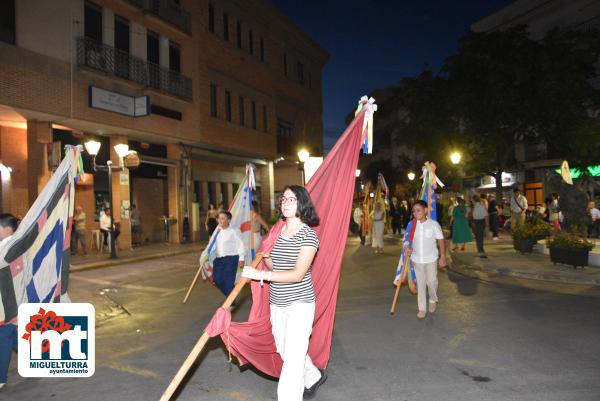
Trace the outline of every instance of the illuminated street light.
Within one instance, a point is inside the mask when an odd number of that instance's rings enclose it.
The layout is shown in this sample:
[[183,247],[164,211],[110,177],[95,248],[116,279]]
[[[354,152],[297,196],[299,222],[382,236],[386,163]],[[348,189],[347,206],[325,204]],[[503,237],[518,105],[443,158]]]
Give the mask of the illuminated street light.
[[310,153],[305,149],[302,149],[297,152],[298,158],[301,163],[305,163],[308,159],[310,157]]
[[124,143],[120,144],[114,145],[114,149],[120,159],[123,159],[129,152],[129,146],[126,144],[122,144]]
[[355,173],[355,177],[358,177],[356,178],[360,177],[361,171],[360,169],[356,169]]
[[457,164],[459,164],[461,160],[461,154],[457,152],[453,152],[450,156],[451,162],[456,165]]
[[410,181],[413,181],[415,178],[415,173],[411,172],[410,171],[407,175]]
[[89,140],[84,144],[87,151],[91,156],[95,158],[97,155],[101,146],[101,143],[97,141],[93,140]]

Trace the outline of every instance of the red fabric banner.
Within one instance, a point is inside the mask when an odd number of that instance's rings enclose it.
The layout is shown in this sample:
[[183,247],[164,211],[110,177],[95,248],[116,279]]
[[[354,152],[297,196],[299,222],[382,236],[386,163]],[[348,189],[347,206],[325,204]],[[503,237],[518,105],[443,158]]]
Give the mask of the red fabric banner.
[[[309,354],[316,367],[325,368],[329,360],[339,283],[341,265],[347,238],[355,183],[355,173],[361,146],[364,141],[367,130],[362,131],[367,107],[364,107],[345,131],[306,186],[320,218],[320,225],[313,228],[319,237],[320,247],[313,262],[312,275],[316,298],[316,309],[312,335],[309,346]],[[249,317],[247,322],[230,322],[231,318],[230,314],[221,312],[217,313],[209,325],[211,337],[220,334],[230,353],[238,358],[242,364],[248,362],[264,373],[274,377],[279,377],[282,365],[282,360],[276,351],[274,339],[271,331],[268,282],[262,286],[254,280],[251,284],[253,302]],[[259,251],[269,252],[274,245],[283,226],[283,222],[279,221],[263,241]]]

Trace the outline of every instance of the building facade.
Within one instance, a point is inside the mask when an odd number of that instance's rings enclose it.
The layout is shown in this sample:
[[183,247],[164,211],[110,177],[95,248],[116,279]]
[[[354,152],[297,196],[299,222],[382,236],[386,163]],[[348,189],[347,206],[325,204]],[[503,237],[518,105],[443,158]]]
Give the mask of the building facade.
[[274,162],[282,157],[293,160],[299,147],[307,147],[313,155],[322,155],[322,118],[321,73],[329,55],[266,0],[179,1],[175,0],[53,0],[10,0],[1,3],[0,18],[0,155],[2,179],[2,210],[23,216],[51,175],[65,144],[81,145],[92,138],[102,143],[96,161],[100,166],[110,159],[115,167],[121,164],[113,145],[126,144],[140,156],[141,167],[112,173],[113,198],[109,200],[108,173],[94,172],[91,156],[84,154],[86,179],[77,185],[76,201],[88,215],[89,240],[96,229],[99,210],[112,201],[115,220],[121,227],[120,247],[128,249],[131,243],[129,213],[134,203],[141,213],[142,242],[196,240],[205,236],[203,214],[209,203],[229,205],[244,175],[246,162],[255,164],[258,188],[256,195],[266,216],[274,206],[278,175],[299,182],[300,172],[291,177]]

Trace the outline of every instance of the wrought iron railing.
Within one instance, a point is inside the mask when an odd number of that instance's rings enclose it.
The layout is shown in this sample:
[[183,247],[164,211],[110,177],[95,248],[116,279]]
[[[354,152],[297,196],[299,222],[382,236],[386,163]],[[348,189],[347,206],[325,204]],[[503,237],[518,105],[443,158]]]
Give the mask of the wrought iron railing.
[[192,80],[181,74],[134,56],[128,53],[85,37],[80,37],[77,41],[77,60],[79,66],[84,66],[139,83],[152,88],[158,89],[188,100],[192,100]]

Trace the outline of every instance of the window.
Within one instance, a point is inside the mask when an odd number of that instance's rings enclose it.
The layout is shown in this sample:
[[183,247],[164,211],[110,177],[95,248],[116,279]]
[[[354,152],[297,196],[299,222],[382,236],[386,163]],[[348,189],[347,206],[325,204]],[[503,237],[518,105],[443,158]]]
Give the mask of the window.
[[263,105],[263,130],[264,132],[268,132],[268,123],[267,106],[265,105]]
[[149,30],[147,32],[147,61],[152,63],[159,64],[160,62],[160,57],[159,34]]
[[244,102],[244,98],[243,96],[239,96],[239,124],[243,126],[245,125],[245,117]]
[[129,72],[130,66],[129,62],[130,40],[130,36],[129,21],[115,14],[114,27],[115,31],[114,42],[114,47],[120,51],[115,51],[115,75],[128,79],[129,79]]
[[293,124],[287,121],[278,118],[278,123],[277,132],[278,136],[288,138],[293,136]]
[[249,30],[248,35],[249,48],[249,52],[252,56],[254,54],[253,39],[253,34],[252,30]]
[[284,53],[283,58],[283,63],[284,75],[287,76],[287,55],[288,54]]
[[[92,39],[98,43],[102,43],[102,8],[90,2],[85,2],[84,19],[84,33],[85,37]],[[10,16],[4,12],[0,13],[3,23],[5,18]],[[14,27],[14,0],[13,3],[13,29]],[[4,26],[4,23],[1,24]]]
[[218,113],[217,112],[217,89],[216,85],[211,83],[210,86],[210,115],[213,117],[217,117]]
[[299,63],[298,61],[297,66],[298,80],[301,85],[304,85],[304,70],[303,65],[300,61]]
[[264,38],[262,36],[260,39],[260,60],[264,62],[265,60],[264,42]]
[[227,13],[224,13],[223,16],[223,36],[224,40],[229,41],[229,18]]
[[149,86],[156,88],[160,88],[161,83],[160,78],[160,53],[159,38],[159,34],[158,34],[149,30],[147,32],[147,51],[148,71]]
[[242,32],[241,23],[242,22],[238,21],[236,26],[237,42],[237,46],[240,50],[242,47]]
[[169,42],[169,68],[171,71],[180,72],[181,70],[181,54],[180,45],[174,42]]
[[225,94],[225,105],[226,119],[229,123],[230,122],[232,121],[231,104],[231,95],[230,91],[226,91]]
[[254,101],[251,102],[252,121],[252,128],[256,130],[257,128],[257,117],[256,102]]
[[214,5],[211,3],[209,3],[208,16],[208,26],[209,32],[214,33],[215,31],[214,11]]

